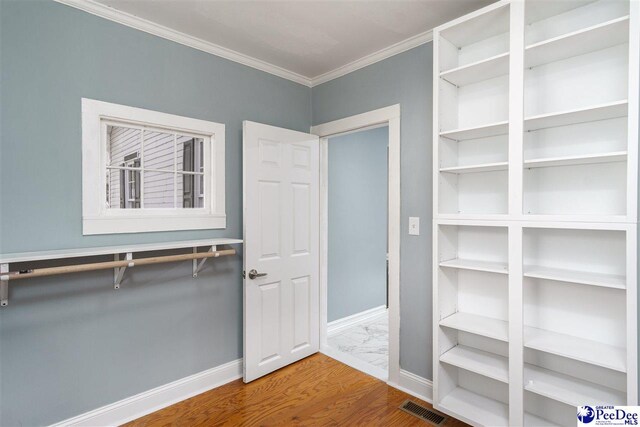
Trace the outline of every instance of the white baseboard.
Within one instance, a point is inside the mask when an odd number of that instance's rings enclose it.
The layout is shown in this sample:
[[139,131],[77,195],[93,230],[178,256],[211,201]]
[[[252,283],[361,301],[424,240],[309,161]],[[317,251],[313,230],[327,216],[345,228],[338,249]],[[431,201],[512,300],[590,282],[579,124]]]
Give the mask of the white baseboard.
[[150,390],[63,421],[53,425],[54,427],[71,426],[90,426],[95,427],[120,425],[184,400],[242,377],[242,359],[233,361]]
[[433,395],[433,386],[432,381],[419,376],[407,371],[401,369],[399,375],[399,384],[389,383],[389,385],[411,395],[430,403],[432,403]]
[[382,305],[383,306],[375,307],[340,319],[327,323],[327,336],[335,335],[343,330],[361,322],[375,318],[384,315],[388,315],[388,310],[386,306]]

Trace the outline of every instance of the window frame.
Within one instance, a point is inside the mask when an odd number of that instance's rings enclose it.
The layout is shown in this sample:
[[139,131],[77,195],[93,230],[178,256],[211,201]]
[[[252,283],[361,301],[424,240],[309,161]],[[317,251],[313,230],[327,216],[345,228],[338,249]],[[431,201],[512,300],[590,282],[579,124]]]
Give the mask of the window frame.
[[[83,235],[143,232],[226,228],[225,197],[225,125],[218,123],[195,119],[133,107],[82,98],[82,175],[83,197]],[[204,208],[158,208],[110,209],[107,205],[105,192],[107,188],[107,127],[115,122],[123,126],[142,127],[149,127],[203,139],[204,163]]]

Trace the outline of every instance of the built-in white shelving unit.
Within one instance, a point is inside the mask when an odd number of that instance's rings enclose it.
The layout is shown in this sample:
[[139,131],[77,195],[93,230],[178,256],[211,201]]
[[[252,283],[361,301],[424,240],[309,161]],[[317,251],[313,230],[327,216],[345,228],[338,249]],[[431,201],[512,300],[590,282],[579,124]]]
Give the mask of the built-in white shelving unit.
[[518,1],[503,0],[434,29],[434,221],[433,302],[434,306],[433,399],[435,408],[473,425],[561,426],[576,423],[576,405],[638,405],[637,316],[638,107],[640,68],[640,2],[624,0]]

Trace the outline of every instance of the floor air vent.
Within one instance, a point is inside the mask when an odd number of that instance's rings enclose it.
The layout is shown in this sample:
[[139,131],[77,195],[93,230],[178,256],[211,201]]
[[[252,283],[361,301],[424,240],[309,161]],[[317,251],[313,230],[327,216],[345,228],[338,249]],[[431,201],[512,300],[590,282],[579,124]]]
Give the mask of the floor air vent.
[[435,412],[410,400],[406,400],[400,407],[400,409],[423,420],[424,420],[438,426],[443,424],[446,419],[446,417]]

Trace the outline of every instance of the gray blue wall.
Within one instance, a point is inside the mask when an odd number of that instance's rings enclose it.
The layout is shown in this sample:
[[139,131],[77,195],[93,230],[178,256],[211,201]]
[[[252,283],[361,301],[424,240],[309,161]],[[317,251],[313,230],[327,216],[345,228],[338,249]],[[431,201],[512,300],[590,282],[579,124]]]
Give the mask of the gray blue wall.
[[[401,311],[400,361],[401,368],[426,378],[432,378],[431,339],[432,335],[431,278],[432,166],[431,138],[432,114],[432,44],[430,43],[413,49],[321,85],[312,88],[313,125],[399,103],[401,107],[401,281],[400,289]],[[421,221],[421,236],[408,236],[408,216],[419,216]]]
[[386,254],[387,250],[387,160],[388,126],[349,134],[329,139],[328,184],[328,316],[329,322],[386,304],[387,296]]
[[[402,115],[401,367],[431,379],[431,289],[430,285],[431,159],[431,45],[424,45],[312,89],[49,1],[0,0],[0,253],[127,244],[214,237],[241,237],[241,121],[247,119],[307,132],[309,126],[400,102]],[[48,279],[36,279],[12,287],[10,307],[0,310],[0,425],[41,425],[55,422],[241,357],[242,305],[241,258],[237,257],[210,261],[198,279],[192,279],[190,265],[180,263],[129,270],[119,292],[112,289],[112,272],[80,274]],[[82,237],[80,97],[85,97],[213,121],[226,123],[226,174],[227,230]],[[421,216],[422,236],[406,235],[408,216]]]
[[[67,248],[129,244],[214,237],[241,237],[242,168],[241,163],[241,122],[246,119],[307,132],[311,123],[310,88],[156,37],[54,2],[1,0],[0,43],[1,78],[0,167],[0,253]],[[197,280],[192,278],[189,262],[128,270],[120,291],[113,291],[111,271],[32,280],[12,287],[10,306],[0,310],[0,426],[32,426],[52,423],[242,357],[242,298],[241,257],[210,260]],[[137,234],[82,237],[81,215],[81,122],[80,99],[85,97],[196,118],[226,123],[226,184],[227,230]]]

